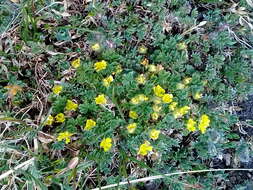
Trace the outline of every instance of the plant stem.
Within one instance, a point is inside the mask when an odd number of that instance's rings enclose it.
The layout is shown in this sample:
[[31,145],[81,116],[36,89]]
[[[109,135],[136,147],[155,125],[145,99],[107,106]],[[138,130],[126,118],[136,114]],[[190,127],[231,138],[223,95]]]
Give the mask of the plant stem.
[[160,179],[171,176],[176,175],[188,174],[195,173],[211,172],[226,171],[253,171],[253,169],[208,169],[204,170],[198,170],[192,171],[178,172],[161,175],[158,175],[147,177],[142,178],[129,181],[123,182],[121,182],[117,184],[113,184],[105,186],[98,188],[93,189],[91,190],[107,189],[115,187],[124,186],[122,185],[132,184],[136,183],[149,181],[151,180]]

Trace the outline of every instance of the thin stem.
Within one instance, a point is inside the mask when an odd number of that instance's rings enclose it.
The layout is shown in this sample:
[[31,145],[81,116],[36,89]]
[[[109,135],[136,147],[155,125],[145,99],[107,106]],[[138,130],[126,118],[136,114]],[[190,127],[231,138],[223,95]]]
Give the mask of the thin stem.
[[114,88],[113,86],[112,93],[112,100],[118,110],[121,117],[125,122],[125,120],[124,115],[118,103],[116,98],[115,97],[115,93]]
[[107,189],[120,186],[142,182],[158,179],[161,179],[169,176],[178,175],[186,174],[197,173],[210,172],[227,171],[253,171],[253,169],[208,169],[204,170],[198,170],[192,171],[178,172],[172,173],[161,175],[152,176],[138,179],[133,180],[124,182],[121,182],[117,184],[113,184],[105,186],[98,188],[93,189],[91,190]]

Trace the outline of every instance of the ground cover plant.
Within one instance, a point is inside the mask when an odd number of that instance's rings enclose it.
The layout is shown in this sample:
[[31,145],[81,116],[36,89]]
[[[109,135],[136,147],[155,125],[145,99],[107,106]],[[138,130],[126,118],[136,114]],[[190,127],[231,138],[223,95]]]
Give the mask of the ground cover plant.
[[[0,153],[0,185],[2,189],[87,189],[102,188],[107,185],[116,184],[111,189],[252,189],[252,163],[252,142],[253,128],[252,93],[253,27],[252,16],[253,0],[228,1],[208,0],[160,0],[126,1],[116,0],[108,1],[76,0],[72,1],[32,0],[7,0],[0,3],[0,29],[1,33],[0,56]],[[160,174],[159,180],[151,178]],[[137,184],[134,179],[140,179]],[[142,179],[149,176],[148,180]],[[173,173],[177,174],[164,176]]]

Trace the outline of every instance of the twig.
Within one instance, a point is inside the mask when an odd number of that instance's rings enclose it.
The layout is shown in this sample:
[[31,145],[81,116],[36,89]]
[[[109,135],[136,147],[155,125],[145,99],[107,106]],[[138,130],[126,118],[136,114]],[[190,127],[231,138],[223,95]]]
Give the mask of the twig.
[[210,172],[227,171],[253,171],[253,169],[207,169],[205,170],[197,170],[193,171],[179,172],[172,173],[161,175],[152,176],[138,179],[133,180],[109,185],[98,188],[92,189],[93,190],[107,189],[124,185],[137,183],[142,182],[158,179],[161,179],[169,176],[178,175],[186,174],[197,173]]
[[30,159],[20,164],[13,169],[10,170],[0,175],[0,181],[7,177],[11,174],[15,172],[17,170],[29,165],[33,163],[35,159],[33,158]]

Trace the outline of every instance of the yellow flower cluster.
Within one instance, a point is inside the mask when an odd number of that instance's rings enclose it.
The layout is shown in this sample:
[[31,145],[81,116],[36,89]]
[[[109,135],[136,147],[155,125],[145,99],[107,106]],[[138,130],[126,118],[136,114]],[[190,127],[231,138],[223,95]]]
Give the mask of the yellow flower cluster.
[[[210,124],[210,120],[208,116],[205,114],[203,114],[200,118],[198,123],[198,127],[201,133],[203,134],[205,133],[207,128]],[[191,132],[197,131],[196,130],[196,126],[197,122],[195,121],[192,118],[188,119],[188,120],[186,124],[187,129]]]
[[103,84],[105,87],[109,87],[111,82],[114,80],[112,75],[109,76],[103,79]]
[[143,94],[140,94],[131,99],[131,103],[136,105],[140,103],[148,100],[148,97]]
[[65,108],[67,111],[76,111],[78,107],[78,104],[75,103],[71,100],[67,100],[67,102]]
[[94,69],[98,72],[102,70],[106,69],[107,65],[107,62],[103,60],[102,61],[96,62],[94,65]]
[[60,133],[59,134],[57,138],[57,141],[61,141],[65,140],[66,145],[67,144],[72,140],[70,138],[73,134],[67,131]]
[[205,114],[203,114],[200,119],[199,122],[199,123],[198,127],[202,134],[206,132],[207,127],[210,125],[210,121],[209,117]]
[[112,139],[110,138],[105,138],[101,141],[100,146],[100,147],[104,149],[105,152],[109,151],[111,149],[112,143]]
[[158,86],[153,87],[154,94],[158,97],[162,98],[162,101],[165,103],[171,103],[173,100],[173,95],[168,93],[165,93],[165,89],[163,89],[160,85],[156,85]]
[[99,94],[101,95],[98,95],[95,99],[96,104],[103,105],[107,103],[107,100],[104,94]]
[[62,113],[57,114],[54,118],[52,115],[49,115],[44,124],[44,125],[48,125],[48,126],[52,125],[54,121],[57,123],[63,123],[65,120],[65,115]]
[[57,95],[59,95],[62,91],[63,87],[60,85],[55,85],[52,89],[53,93]]
[[86,124],[84,128],[84,130],[90,130],[94,127],[96,126],[96,122],[94,120],[90,119],[89,118],[86,122]]
[[127,125],[127,129],[130,134],[133,133],[134,133],[135,129],[137,128],[137,124],[136,123],[132,123]]
[[140,145],[139,149],[138,154],[144,156],[146,155],[153,150],[153,148],[148,141],[145,141],[144,143]]
[[71,62],[71,66],[76,69],[76,68],[80,67],[81,63],[81,61],[79,57],[78,59],[76,59]]

